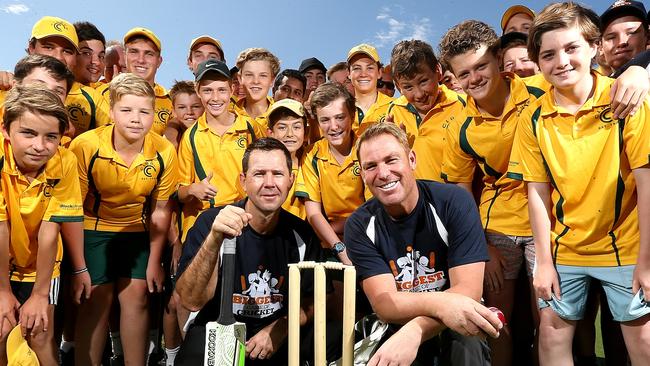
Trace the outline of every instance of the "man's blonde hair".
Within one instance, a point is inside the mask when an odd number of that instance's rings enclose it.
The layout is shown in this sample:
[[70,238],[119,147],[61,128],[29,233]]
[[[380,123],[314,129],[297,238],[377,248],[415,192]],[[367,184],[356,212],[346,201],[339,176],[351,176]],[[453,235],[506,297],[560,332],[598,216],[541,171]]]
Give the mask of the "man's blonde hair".
[[280,62],[278,58],[266,49],[262,48],[249,48],[240,52],[237,58],[236,63],[237,68],[241,71],[245,63],[251,61],[268,61],[274,78],[279,73],[280,69]]
[[364,131],[357,141],[356,144],[357,157],[361,163],[360,151],[363,144],[370,140],[382,135],[389,135],[395,138],[400,143],[407,154],[411,151],[408,141],[406,133],[394,123],[390,122],[383,122],[374,124]]
[[155,106],[155,94],[154,90],[148,82],[142,78],[131,73],[121,73],[113,78],[109,85],[110,99],[110,107],[112,108],[120,99],[126,95],[132,95],[151,98],[152,106]]

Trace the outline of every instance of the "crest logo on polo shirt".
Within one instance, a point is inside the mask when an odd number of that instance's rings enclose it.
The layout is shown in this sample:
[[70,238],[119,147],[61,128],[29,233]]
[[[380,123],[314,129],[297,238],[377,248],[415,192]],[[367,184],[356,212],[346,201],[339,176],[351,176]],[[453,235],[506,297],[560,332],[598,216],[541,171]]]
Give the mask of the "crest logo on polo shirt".
[[160,123],[166,123],[170,116],[171,112],[170,110],[166,109],[161,109],[157,111],[157,116]]
[[245,135],[240,135],[237,141],[237,145],[241,148],[246,148],[247,138]]
[[412,247],[408,245],[406,255],[397,259],[396,261],[391,260],[389,264],[393,273],[398,291],[417,292],[423,292],[442,291],[447,281],[443,271],[438,271],[434,268],[435,262],[435,255],[432,251],[428,256],[422,256],[419,251],[414,251]]
[[143,166],[142,170],[144,175],[148,178],[154,178],[156,174],[157,170],[153,163],[149,161],[148,160],[144,166]]
[[352,171],[353,175],[358,176],[360,176],[360,166],[358,162],[355,162],[353,168],[352,166]]
[[75,122],[79,121],[80,119],[88,114],[85,110],[81,105],[82,104],[74,103],[73,103],[66,105],[70,118]]
[[261,268],[254,273],[250,273],[247,277],[241,276],[241,284],[243,290],[241,294],[233,294],[233,310],[235,314],[253,318],[264,318],[270,316],[281,309],[284,296],[280,293],[280,289],[284,282],[284,275],[279,278],[275,278],[269,270]]
[[60,180],[58,179],[47,179],[45,185],[43,189],[43,195],[48,198],[51,197],[51,194],[54,187],[58,184]]
[[611,108],[610,106],[607,106],[600,112],[599,117],[600,121],[604,123],[610,123],[614,121],[612,117]]

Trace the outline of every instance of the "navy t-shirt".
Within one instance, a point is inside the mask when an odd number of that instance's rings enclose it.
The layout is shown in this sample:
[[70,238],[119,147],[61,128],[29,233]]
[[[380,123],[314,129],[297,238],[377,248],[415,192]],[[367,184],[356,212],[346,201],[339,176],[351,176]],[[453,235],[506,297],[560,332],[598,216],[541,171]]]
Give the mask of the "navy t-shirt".
[[[257,333],[260,329],[286,314],[288,303],[288,264],[306,260],[322,260],[322,252],[319,240],[311,228],[307,223],[286,211],[281,209],[277,227],[271,234],[263,235],[256,232],[249,225],[243,229],[241,236],[237,237],[235,273],[236,277],[233,294],[233,313],[238,321],[246,323],[248,337]],[[199,215],[195,223],[188,233],[183,249],[178,271],[179,277],[185,271],[207,236],[216,217],[223,207],[209,209]],[[204,325],[208,322],[217,320],[219,315],[220,293],[220,281],[218,281],[215,295],[200,311],[195,320],[194,325]],[[301,285],[303,291],[311,291],[313,278],[309,271],[303,271]],[[233,205],[244,208],[245,200]]]
[[380,274],[392,274],[398,291],[422,292],[443,291],[449,287],[448,269],[456,266],[489,260],[486,241],[476,204],[469,193],[457,186],[422,180],[418,180],[419,199],[415,209],[408,216],[395,220],[391,218],[377,199],[373,198],[363,204],[347,220],[345,230],[345,242],[349,256],[354,265],[361,280]]

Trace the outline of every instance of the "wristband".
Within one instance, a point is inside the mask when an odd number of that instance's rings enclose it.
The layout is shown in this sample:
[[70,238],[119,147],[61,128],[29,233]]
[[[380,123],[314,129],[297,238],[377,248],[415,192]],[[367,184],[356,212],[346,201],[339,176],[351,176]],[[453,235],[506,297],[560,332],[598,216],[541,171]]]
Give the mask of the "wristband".
[[72,275],[77,275],[81,274],[85,272],[88,272],[88,268],[86,267],[83,268],[79,270],[75,271],[72,272]]

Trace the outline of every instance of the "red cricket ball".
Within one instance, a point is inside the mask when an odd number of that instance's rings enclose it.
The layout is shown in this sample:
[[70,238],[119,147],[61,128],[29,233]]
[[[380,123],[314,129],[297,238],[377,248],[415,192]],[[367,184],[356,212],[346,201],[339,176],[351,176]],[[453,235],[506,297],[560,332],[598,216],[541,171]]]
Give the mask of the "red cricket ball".
[[508,324],[507,323],[504,313],[499,309],[495,307],[489,307],[488,309],[495,313],[504,326]]

